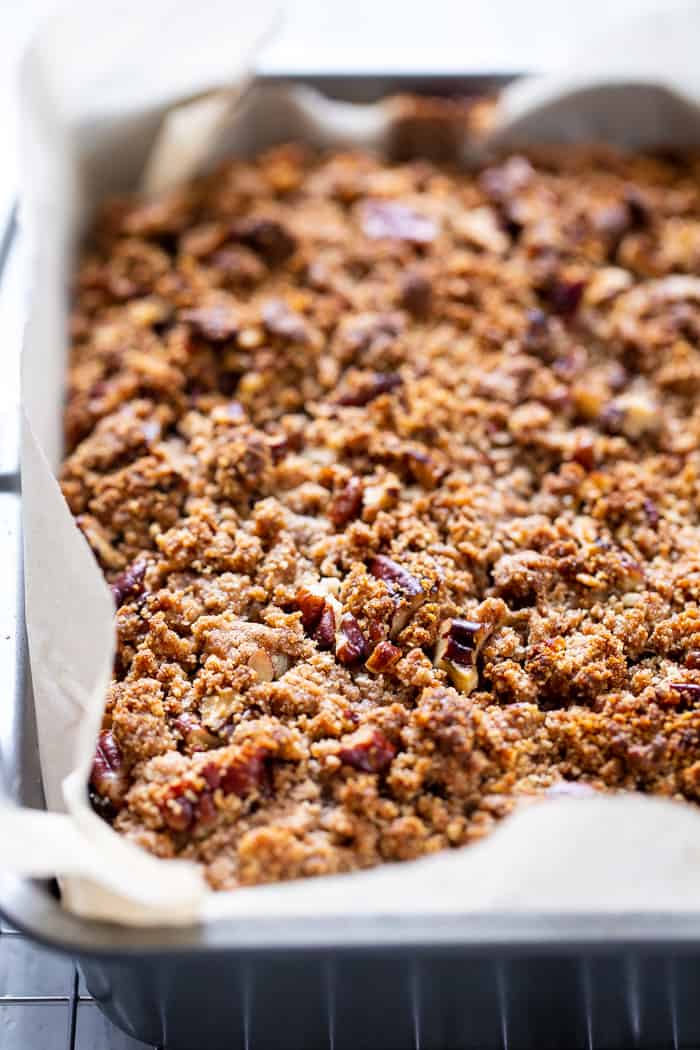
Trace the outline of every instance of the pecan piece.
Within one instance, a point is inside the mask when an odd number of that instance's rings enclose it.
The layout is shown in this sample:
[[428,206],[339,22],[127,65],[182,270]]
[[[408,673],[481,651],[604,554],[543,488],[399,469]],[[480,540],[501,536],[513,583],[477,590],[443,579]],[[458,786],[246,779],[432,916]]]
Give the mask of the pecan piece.
[[201,775],[207,783],[209,787],[212,791],[220,786],[222,773],[220,767],[213,762],[210,762],[201,769]]
[[418,608],[425,602],[427,595],[418,579],[386,555],[377,555],[371,561],[369,565],[370,574],[383,581],[387,586],[396,607],[390,626],[390,638],[395,638],[405,627]]
[[387,511],[395,507],[399,500],[401,493],[401,485],[398,478],[393,473],[387,473],[374,478],[365,478],[364,483],[362,513],[363,521],[374,522],[381,511]]
[[295,343],[307,343],[309,336],[308,328],[302,315],[291,309],[285,301],[280,299],[271,299],[264,303],[261,311],[263,322],[268,332]]
[[430,489],[435,488],[445,475],[446,470],[441,466],[428,454],[419,450],[413,450],[406,453],[405,457],[407,466],[410,473],[417,482],[424,487]]
[[187,747],[192,751],[205,751],[220,744],[219,739],[207,730],[197,718],[186,710],[180,714],[174,721],[174,726],[181,735]]
[[336,635],[335,644],[336,658],[342,663],[346,665],[358,662],[365,657],[367,650],[367,643],[356,619],[351,613],[344,613],[341,618],[338,631]]
[[220,786],[224,794],[233,794],[243,797],[255,790],[260,790],[265,784],[267,777],[265,761],[268,753],[262,748],[258,748],[248,755],[240,758],[232,763],[221,775]]
[[145,589],[144,578],[147,566],[146,562],[142,560],[137,560],[121,573],[112,584],[111,588],[115,603],[117,609],[127,602],[135,599],[141,596]]
[[526,325],[523,333],[522,342],[524,351],[545,361],[550,360],[552,349],[552,331],[548,315],[538,307],[526,310]]
[[363,483],[360,477],[353,475],[344,486],[334,497],[329,507],[328,515],[336,528],[342,528],[361,514],[363,502]]
[[662,414],[652,395],[642,390],[630,390],[607,404],[600,415],[600,425],[610,433],[622,433],[633,441],[643,437],[658,434],[662,424]]
[[572,460],[580,465],[585,470],[589,472],[595,467],[595,444],[592,435],[588,434],[580,434],[577,439],[571,454]]
[[212,304],[185,310],[180,313],[180,319],[189,324],[205,338],[214,342],[226,341],[237,335],[240,329],[240,321],[238,313],[229,305],[221,303],[212,303]]
[[649,202],[636,186],[631,185],[625,188],[624,196],[624,200],[629,216],[630,228],[636,230],[642,229],[649,225],[652,215],[652,211]]
[[313,632],[318,625],[325,606],[325,594],[306,586],[299,586],[296,595],[296,605],[301,614],[301,622],[307,634]]
[[571,321],[576,315],[584,293],[586,282],[580,279],[555,278],[545,292],[545,297],[551,310],[565,320]]
[[416,244],[426,244],[431,242],[437,237],[438,227],[432,219],[397,201],[385,200],[366,200],[362,208],[361,215],[361,223],[364,234],[371,239],[392,239],[401,240]]
[[660,516],[658,508],[652,499],[646,498],[643,502],[643,510],[647,520],[651,528],[656,529],[660,520]]
[[205,791],[200,795],[195,808],[195,819],[198,824],[203,827],[211,826],[216,821],[217,811],[211,792]]
[[246,417],[246,413],[242,404],[236,400],[232,400],[224,404],[217,406],[212,410],[211,415],[212,422],[218,425],[228,425],[232,423],[237,423],[245,421]]
[[494,629],[495,624],[459,619],[455,619],[446,622],[440,633],[434,656],[434,666],[447,672],[455,687],[464,693],[470,693],[478,686],[477,656],[486,639]]
[[108,800],[115,809],[121,808],[128,786],[128,777],[121,752],[111,731],[105,730],[100,733],[95,752],[91,774],[90,782],[99,796]]
[[291,449],[291,443],[288,435],[281,433],[270,435],[267,439],[267,445],[274,465],[278,464],[287,456]]
[[178,832],[183,832],[187,830],[193,822],[194,816],[194,808],[192,803],[186,798],[182,797],[167,799],[161,806],[161,814],[166,825],[172,830]]
[[424,592],[418,579],[388,556],[384,555],[376,555],[369,564],[369,570],[372,575],[388,584],[390,589],[397,589],[405,594],[413,596]]
[[259,217],[243,219],[232,224],[230,231],[232,237],[242,242],[262,256],[265,261],[272,265],[282,264],[296,251],[297,241],[293,234],[277,220]]
[[688,682],[672,682],[669,687],[679,694],[681,698],[689,703],[696,704],[700,699],[700,684]]
[[401,656],[401,649],[390,642],[385,640],[378,643],[373,650],[365,665],[368,670],[374,673],[383,673],[388,671],[397,663]]
[[387,769],[397,752],[397,748],[380,730],[364,727],[346,739],[338,754],[342,762],[360,771],[371,773],[380,773]]
[[498,203],[509,200],[528,186],[535,174],[533,167],[527,159],[521,156],[514,155],[505,160],[503,164],[485,169],[480,175],[479,182],[482,190],[491,201]]
[[415,318],[419,320],[424,320],[428,318],[431,312],[433,297],[432,285],[426,276],[416,271],[410,271],[401,278],[400,285],[400,302],[403,308]]
[[333,607],[325,600],[316,629],[315,629],[313,636],[320,650],[333,650],[335,645],[336,627],[336,619]]
[[396,373],[376,373],[355,389],[340,395],[336,400],[336,404],[340,406],[363,407],[383,394],[391,392],[403,383],[402,378]]

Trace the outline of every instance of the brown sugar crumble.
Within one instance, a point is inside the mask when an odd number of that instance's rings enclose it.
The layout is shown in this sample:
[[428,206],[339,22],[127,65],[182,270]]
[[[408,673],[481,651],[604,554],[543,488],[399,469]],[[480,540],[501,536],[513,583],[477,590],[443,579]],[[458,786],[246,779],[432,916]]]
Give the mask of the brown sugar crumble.
[[118,652],[91,783],[92,802],[117,830],[158,856],[194,859],[214,889],[364,868],[475,842],[518,805],[557,795],[633,789],[698,802],[700,793],[700,162],[695,156],[627,155],[600,149],[549,149],[500,159],[477,173],[420,161],[390,164],[358,152],[320,156],[293,145],[237,162],[157,199],[121,198],[105,206],[79,265],[72,318],[63,491],[112,588],[117,608]]

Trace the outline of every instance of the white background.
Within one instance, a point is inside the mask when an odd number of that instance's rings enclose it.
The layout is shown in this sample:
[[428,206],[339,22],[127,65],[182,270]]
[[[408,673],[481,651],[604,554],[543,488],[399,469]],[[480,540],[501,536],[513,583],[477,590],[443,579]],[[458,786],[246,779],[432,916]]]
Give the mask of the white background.
[[[265,69],[329,71],[337,70],[486,72],[501,71],[541,71],[565,68],[570,49],[609,21],[619,22],[640,11],[664,11],[674,6],[674,0],[301,0],[289,5],[289,13],[279,36],[269,44],[261,60]],[[13,99],[17,63],[23,47],[38,19],[63,5],[53,0],[0,0],[0,124],[3,146],[0,164],[0,227],[16,183],[14,144],[16,136]],[[123,0],[124,20],[137,19],[147,0]],[[172,0],[173,19],[182,5],[196,3],[204,21],[207,16],[207,0]]]

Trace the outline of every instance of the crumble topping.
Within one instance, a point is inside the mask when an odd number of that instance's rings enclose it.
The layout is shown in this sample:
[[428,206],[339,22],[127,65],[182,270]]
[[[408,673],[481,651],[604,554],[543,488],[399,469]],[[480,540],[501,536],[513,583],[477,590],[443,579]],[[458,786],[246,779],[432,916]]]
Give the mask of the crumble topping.
[[550,149],[506,157],[475,173],[419,160],[392,165],[360,152],[316,156],[294,144],[236,163],[157,199],[126,198],[107,202],[79,265],[72,318],[63,491],[114,592],[119,652],[90,785],[94,805],[119,831],[159,856],[195,859],[214,889],[357,869],[471,843],[517,806],[566,793],[636,790],[695,801],[700,799],[700,172],[696,156],[627,155],[597,148]]

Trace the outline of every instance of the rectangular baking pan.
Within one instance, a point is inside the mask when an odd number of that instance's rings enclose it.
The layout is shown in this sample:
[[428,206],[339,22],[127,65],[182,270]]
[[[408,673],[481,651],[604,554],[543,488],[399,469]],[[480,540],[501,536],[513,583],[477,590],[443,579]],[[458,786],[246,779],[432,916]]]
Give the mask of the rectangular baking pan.
[[[115,1024],[138,1040],[176,1050],[314,1050],[327,1047],[333,1050],[489,1050],[502,1047],[511,1050],[619,1050],[700,1046],[700,914],[475,915],[383,917],[221,922],[206,927],[133,929],[81,919],[61,909],[55,885],[3,875],[0,879],[0,910],[14,926],[51,949],[76,958],[95,1001]],[[22,617],[16,419],[9,413],[0,416],[0,537],[6,569],[0,588],[0,676],[6,701],[0,711],[0,750],[5,791],[20,804],[43,807],[36,732]],[[498,87],[513,75],[450,76],[372,75],[283,77],[269,74],[264,79],[302,80],[337,98],[366,102],[397,91],[467,95]],[[3,241],[5,266],[0,293],[0,308],[22,301],[9,244],[15,231],[12,222]],[[6,362],[10,374],[18,362]]]

